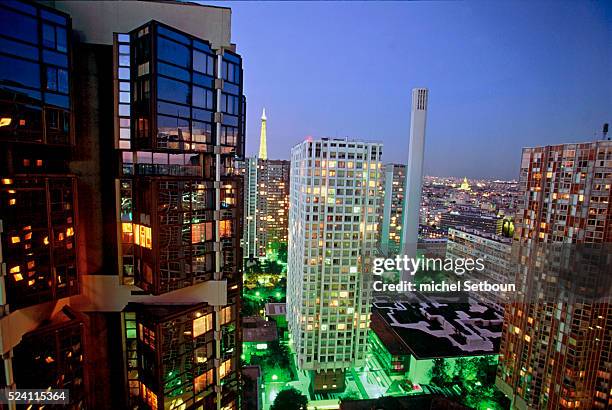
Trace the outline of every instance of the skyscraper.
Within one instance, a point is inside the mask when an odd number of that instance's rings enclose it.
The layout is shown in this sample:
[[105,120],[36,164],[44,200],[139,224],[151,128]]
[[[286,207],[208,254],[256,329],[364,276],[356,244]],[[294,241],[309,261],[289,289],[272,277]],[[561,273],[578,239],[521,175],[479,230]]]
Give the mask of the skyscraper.
[[[412,90],[412,103],[410,133],[409,152],[407,167],[406,187],[405,191],[406,199],[404,218],[402,225],[403,233],[403,239],[402,244],[404,252],[408,257],[416,257],[420,216],[420,211],[421,201],[425,137],[428,97],[428,90],[425,88],[416,88]],[[402,277],[406,280],[409,272],[404,272]]]
[[238,316],[242,277],[239,239],[242,211],[240,180],[235,177],[235,160],[244,156],[244,98],[242,92],[242,61],[230,41],[230,8],[167,2],[52,2],[56,9],[18,1],[0,4],[1,21],[14,21],[20,29],[0,32],[2,66],[13,68],[0,70],[0,150],[6,155],[0,163],[1,262],[9,267],[7,276],[0,277],[7,290],[0,317],[5,385],[20,388],[70,388],[71,408],[238,408],[239,361],[241,341]]
[[386,164],[384,168],[384,202],[381,235],[381,250],[386,254],[391,255],[400,253],[401,249],[403,216],[404,212],[406,180],[406,166],[398,164]]
[[315,141],[309,139],[292,148],[289,228],[287,317],[299,368],[311,372],[311,392],[343,391],[344,387],[344,370],[350,367],[364,365],[371,300],[371,260],[377,247],[382,166],[380,162],[382,151],[382,144],[323,138]]
[[267,149],[267,119],[264,107],[261,119],[260,141],[258,158],[262,160],[268,160]]
[[250,157],[240,163],[241,172],[244,176],[245,185],[244,189],[245,221],[242,244],[245,258],[265,257],[269,251],[278,251],[279,247],[287,244],[288,238],[289,179],[290,171],[290,161],[284,160],[262,160],[257,157]]
[[515,407],[521,409],[610,408],[612,401],[610,386],[612,382],[612,310],[610,306],[610,243],[612,239],[611,205],[612,201],[612,141],[598,141],[589,143],[567,144],[523,149],[520,182],[522,194],[515,220],[515,239],[520,247],[517,282],[523,286],[513,303],[506,307],[500,359],[496,383],[502,391],[512,398]]
[[[238,321],[242,258],[240,251],[241,185],[235,174],[235,160],[243,155],[243,106],[241,57],[228,48],[213,49],[209,41],[154,21],[115,37],[117,81],[115,86],[119,96],[117,111],[119,128],[129,112],[130,144],[123,147],[121,130],[116,141],[122,163],[117,194],[121,206],[122,262],[123,279],[133,280],[136,286],[157,296],[202,285],[201,303],[178,307],[171,305],[177,301],[170,297],[165,307],[147,305],[129,306],[124,314],[125,323],[135,321],[138,339],[126,335],[127,344],[137,344],[136,353],[153,368],[127,365],[129,378],[134,370],[139,375],[128,380],[141,386],[138,399],[149,403],[152,395],[159,402],[179,404],[187,403],[228,406],[237,399],[240,341]],[[129,110],[122,109],[121,90],[129,87],[134,95]],[[173,327],[182,330],[189,337],[173,339]],[[176,357],[172,350],[186,352],[187,360]],[[213,292],[222,292],[224,298],[213,297]]]
[[288,225],[290,166],[290,161],[284,160],[269,160],[258,160],[257,183],[257,215],[257,256],[266,256],[267,252],[273,250],[278,251],[280,244],[286,245],[288,241]]
[[287,244],[288,238],[289,179],[290,171],[290,161],[267,159],[266,113],[264,108],[262,119],[259,156],[248,158],[244,161],[239,162],[240,173],[244,176],[245,223],[242,241],[245,258],[264,257],[271,251],[276,252]]
[[244,186],[244,191],[243,195],[244,201],[244,226],[242,240],[243,257],[248,258],[259,256],[257,244],[257,229],[258,211],[257,207],[258,179],[258,157],[249,157],[242,161],[238,161],[238,173],[243,176]]
[[[68,300],[81,292],[83,272],[79,262],[84,251],[80,244],[81,228],[79,221],[77,178],[71,165],[76,153],[83,149],[83,141],[75,136],[72,40],[72,21],[67,14],[36,4],[17,2],[1,2],[0,17],[3,26],[0,33],[0,151],[0,332],[2,382],[0,388],[71,389],[72,408],[82,408],[88,404],[84,354],[86,333],[85,316],[71,307]],[[6,406],[14,410],[15,402]]]

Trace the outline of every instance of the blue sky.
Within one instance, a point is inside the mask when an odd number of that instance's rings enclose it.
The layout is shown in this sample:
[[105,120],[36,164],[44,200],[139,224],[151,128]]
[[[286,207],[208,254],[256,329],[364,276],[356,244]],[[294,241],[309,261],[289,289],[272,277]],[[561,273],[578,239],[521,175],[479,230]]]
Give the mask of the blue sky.
[[521,148],[527,146],[593,140],[604,122],[612,122],[612,2],[459,2],[416,2],[212,2],[232,8],[232,39],[244,59],[245,91],[247,98],[247,154],[257,153],[261,110],[265,106],[268,119],[268,150],[270,158],[288,158],[291,147],[308,136],[346,137],[384,142],[384,162],[407,162],[411,87],[424,86],[430,89],[426,145],[425,172],[430,175],[507,178],[517,178]]

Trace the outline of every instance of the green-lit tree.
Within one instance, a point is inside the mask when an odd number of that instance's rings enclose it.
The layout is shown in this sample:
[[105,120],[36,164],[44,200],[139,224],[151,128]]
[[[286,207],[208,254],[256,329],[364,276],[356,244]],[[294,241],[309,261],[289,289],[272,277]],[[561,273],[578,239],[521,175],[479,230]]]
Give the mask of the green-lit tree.
[[308,401],[307,397],[300,392],[294,388],[289,388],[278,393],[270,409],[271,410],[307,410]]
[[452,377],[449,366],[448,362],[443,358],[437,358],[433,360],[433,367],[429,370],[430,382],[433,384],[439,386],[444,386],[448,384],[452,381]]
[[267,365],[272,368],[276,366],[280,367],[282,369],[288,368],[290,366],[289,355],[289,351],[286,345],[279,343],[279,341],[272,341],[268,345]]
[[287,243],[280,243],[278,249],[278,260],[286,264],[287,263],[288,249]]

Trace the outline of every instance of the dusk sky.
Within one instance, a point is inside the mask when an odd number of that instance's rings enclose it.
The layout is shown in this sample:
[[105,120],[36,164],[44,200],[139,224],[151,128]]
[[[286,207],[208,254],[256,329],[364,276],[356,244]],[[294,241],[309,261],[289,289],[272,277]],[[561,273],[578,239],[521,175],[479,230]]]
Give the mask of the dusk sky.
[[602,123],[612,121],[612,2],[431,2],[210,2],[232,8],[232,38],[244,60],[247,106],[247,155],[257,154],[261,111],[265,106],[268,119],[268,151],[270,159],[288,159],[291,147],[308,136],[344,137],[384,142],[383,161],[405,163],[407,158],[410,116],[410,94],[413,87],[428,87],[430,91],[426,143],[425,171],[426,175],[480,177],[509,179],[518,177],[520,149],[527,146],[594,140],[601,137]]

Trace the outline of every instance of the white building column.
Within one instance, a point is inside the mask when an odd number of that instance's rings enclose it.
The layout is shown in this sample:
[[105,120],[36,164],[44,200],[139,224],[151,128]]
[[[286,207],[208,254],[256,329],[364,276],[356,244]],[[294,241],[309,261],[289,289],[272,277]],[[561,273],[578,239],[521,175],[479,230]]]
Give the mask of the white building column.
[[[428,89],[424,88],[414,88],[412,91],[412,103],[409,148],[407,170],[405,197],[404,218],[402,228],[402,247],[404,254],[411,258],[415,258],[417,253],[418,232],[419,226],[422,191],[423,166],[424,158],[425,136],[428,98]],[[402,280],[409,280],[411,276],[411,271],[402,271]]]

